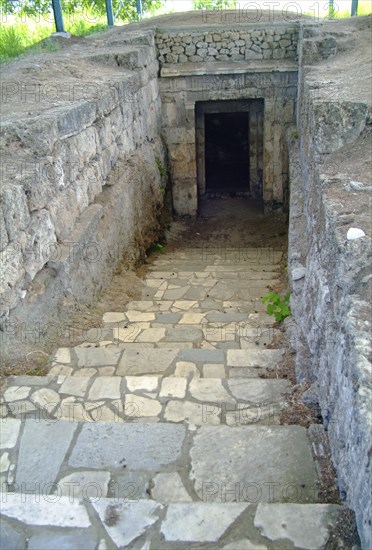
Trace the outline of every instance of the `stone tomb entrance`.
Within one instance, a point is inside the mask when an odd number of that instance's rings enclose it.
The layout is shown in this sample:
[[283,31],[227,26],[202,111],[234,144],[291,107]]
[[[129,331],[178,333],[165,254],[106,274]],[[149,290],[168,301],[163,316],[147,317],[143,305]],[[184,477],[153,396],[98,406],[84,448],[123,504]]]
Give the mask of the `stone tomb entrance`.
[[222,101],[213,101],[197,102],[195,107],[197,163],[197,178],[199,195],[218,192],[227,193],[237,193],[261,199],[263,195],[263,138],[264,102],[261,98],[252,100]]

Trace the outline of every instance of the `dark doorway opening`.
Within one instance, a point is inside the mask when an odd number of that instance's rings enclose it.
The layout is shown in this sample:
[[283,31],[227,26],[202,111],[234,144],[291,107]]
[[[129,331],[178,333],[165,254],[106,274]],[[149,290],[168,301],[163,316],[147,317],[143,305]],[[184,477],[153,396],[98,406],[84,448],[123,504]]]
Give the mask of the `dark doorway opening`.
[[249,192],[250,188],[249,183],[249,175],[250,171],[249,162],[249,112],[226,112],[224,113],[206,113],[204,122],[205,124],[205,177],[206,191],[220,191],[231,192],[242,191]]

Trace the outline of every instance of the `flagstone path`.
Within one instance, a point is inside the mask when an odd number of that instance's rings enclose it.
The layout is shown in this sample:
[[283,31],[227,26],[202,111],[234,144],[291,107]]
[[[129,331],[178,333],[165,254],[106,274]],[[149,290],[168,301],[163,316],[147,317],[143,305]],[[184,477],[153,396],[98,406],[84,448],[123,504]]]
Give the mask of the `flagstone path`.
[[282,251],[250,247],[237,257],[227,257],[217,251],[184,248],[159,255],[146,275],[142,299],[129,303],[125,311],[107,311],[94,339],[73,348],[58,348],[47,377],[11,377],[2,398],[1,446],[2,520],[1,549],[114,549],[118,548],[155,549],[319,549],[324,547],[343,506],[318,503],[319,478],[305,427],[279,424],[280,411],[286,406],[287,380],[260,378],[261,374],[281,360],[284,349],[266,349],[277,331],[259,299],[277,280]]

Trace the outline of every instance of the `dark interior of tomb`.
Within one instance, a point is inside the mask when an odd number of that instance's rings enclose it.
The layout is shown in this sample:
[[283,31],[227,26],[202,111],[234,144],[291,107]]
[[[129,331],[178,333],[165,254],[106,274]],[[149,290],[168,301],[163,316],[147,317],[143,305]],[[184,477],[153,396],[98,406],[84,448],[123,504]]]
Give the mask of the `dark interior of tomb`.
[[231,112],[227,113],[213,113],[205,114],[205,153],[206,191],[223,191],[227,192],[244,191],[249,192],[249,114],[246,112]]

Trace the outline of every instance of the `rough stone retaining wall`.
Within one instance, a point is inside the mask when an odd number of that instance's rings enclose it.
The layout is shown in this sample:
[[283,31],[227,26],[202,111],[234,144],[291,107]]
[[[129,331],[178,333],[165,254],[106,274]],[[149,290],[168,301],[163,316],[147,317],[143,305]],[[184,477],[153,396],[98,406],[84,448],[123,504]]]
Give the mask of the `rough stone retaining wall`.
[[[371,247],[369,210],[370,192],[350,188],[350,178],[342,174],[343,170],[333,162],[332,154],[351,143],[357,151],[364,133],[371,132],[368,115],[368,105],[362,102],[338,101],[335,95],[330,99],[323,99],[319,85],[306,79],[306,66],[301,64],[299,88],[298,123],[299,140],[292,140],[290,148],[290,184],[289,271],[291,290],[291,305],[294,322],[290,327],[296,348],[296,368],[299,381],[311,383],[311,388],[303,395],[307,401],[319,403],[331,446],[334,464],[337,471],[341,495],[355,512],[363,548],[372,548],[371,528],[370,471],[371,404],[372,398],[370,387],[371,359],[370,333],[371,327]],[[347,240],[347,233],[350,227],[362,228],[367,235],[357,240]],[[307,52],[312,51],[318,60],[317,44],[310,46],[305,42],[306,63],[310,62]],[[351,163],[351,150],[348,154]]]
[[[158,90],[158,65],[153,35],[151,30],[134,39],[138,46],[128,46],[131,36],[105,45],[104,51],[98,48],[81,61],[97,73],[97,80],[87,82],[95,92],[88,99],[75,102],[64,102],[53,110],[49,106],[35,117],[22,116],[15,120],[11,113],[3,118],[1,143],[2,152],[1,197],[1,296],[4,345],[17,349],[15,342],[24,341],[28,331],[28,340],[32,342],[35,323],[45,323],[58,318],[60,306],[91,299],[93,292],[107,283],[115,267],[123,257],[129,263],[135,262],[154,241],[159,227],[159,214],[162,204],[162,181],[156,159],[164,164],[164,152],[160,136],[161,105]],[[22,325],[25,337],[14,334]]]
[[255,27],[234,28],[223,30],[219,27],[211,28],[203,32],[194,29],[170,30],[158,30],[156,37],[156,42],[159,52],[159,61],[161,65],[190,62],[194,63],[219,61],[266,60],[295,59],[297,54],[298,28],[292,28],[270,25],[270,29],[262,29]]

